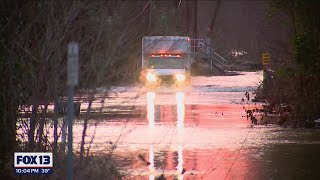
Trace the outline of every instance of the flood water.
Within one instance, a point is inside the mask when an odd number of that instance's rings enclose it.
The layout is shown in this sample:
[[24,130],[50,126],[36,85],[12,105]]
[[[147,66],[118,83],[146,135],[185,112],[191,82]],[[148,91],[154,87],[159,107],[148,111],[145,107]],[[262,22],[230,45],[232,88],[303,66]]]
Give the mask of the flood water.
[[[106,116],[91,119],[88,127],[85,147],[90,150],[88,154],[108,153],[112,147],[116,147],[113,151],[113,156],[120,161],[121,167],[127,175],[126,179],[156,179],[162,175],[167,179],[273,179],[320,179],[320,131],[315,129],[286,129],[273,125],[251,127],[251,122],[247,120],[244,108],[261,106],[245,99],[245,92],[249,91],[252,99],[252,93],[262,79],[262,72],[243,72],[238,76],[192,77],[192,87],[184,91],[173,91],[169,88],[164,87],[153,91],[148,91],[137,86],[112,87],[108,92],[108,97],[102,102],[98,96],[93,105],[93,110],[107,113]],[[79,151],[83,125],[82,121],[76,120],[74,127],[74,144],[75,152]],[[84,111],[87,105],[83,103],[81,107]],[[103,96],[103,88],[100,95]]]

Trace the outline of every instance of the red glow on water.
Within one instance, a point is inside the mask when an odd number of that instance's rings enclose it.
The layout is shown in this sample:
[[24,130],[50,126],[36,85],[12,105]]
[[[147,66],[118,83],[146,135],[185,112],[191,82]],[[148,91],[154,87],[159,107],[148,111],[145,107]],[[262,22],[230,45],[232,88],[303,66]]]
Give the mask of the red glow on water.
[[[128,172],[133,171],[139,176],[152,179],[164,173],[166,179],[174,179],[173,175],[179,179],[260,179],[253,176],[254,172],[247,172],[258,169],[257,161],[252,160],[250,148],[245,147],[241,148],[247,134],[249,122],[241,115],[244,115],[243,104],[233,104],[229,101],[238,103],[243,96],[244,92],[211,92],[211,90],[226,88],[240,88],[248,86],[256,87],[260,75],[251,72],[240,76],[226,77],[222,76],[210,77],[192,77],[193,91],[189,93],[163,93],[147,92],[135,98],[139,88],[135,87],[128,91],[116,90],[117,94],[113,95],[104,102],[108,113],[112,110],[108,107],[119,107],[138,106],[140,110],[138,116],[121,118],[107,117],[110,119],[99,119],[99,124],[97,128],[93,125],[88,127],[87,131],[88,137],[95,136],[90,152],[106,152],[110,146],[109,142],[118,143],[114,153],[117,156],[127,156],[136,158],[128,168]],[[81,141],[81,136],[83,129],[83,123],[74,123],[74,147],[78,148]],[[102,102],[98,99],[91,105],[98,110]],[[82,103],[82,109],[87,109],[88,103]],[[85,139],[89,147],[90,138]],[[141,153],[145,161],[138,158]],[[253,137],[247,141],[254,141]],[[153,57],[161,55],[153,54]],[[49,138],[53,138],[51,132]],[[258,140],[255,144],[260,144]]]

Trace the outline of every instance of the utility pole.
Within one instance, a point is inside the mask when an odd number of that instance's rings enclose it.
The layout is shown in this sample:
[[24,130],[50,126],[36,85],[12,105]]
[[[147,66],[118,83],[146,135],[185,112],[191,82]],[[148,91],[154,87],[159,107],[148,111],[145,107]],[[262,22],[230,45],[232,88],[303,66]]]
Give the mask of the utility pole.
[[190,31],[191,27],[191,23],[190,20],[191,22],[190,11],[190,2],[192,1],[186,1],[185,4],[186,10],[185,14],[186,13],[185,17],[187,18],[185,20],[186,24],[186,28],[188,36],[191,36],[191,29]]
[[149,29],[150,31],[152,20],[152,0],[150,0],[149,9]]
[[197,18],[197,0],[194,0],[194,2],[193,6],[194,4],[193,9],[194,7],[193,12],[194,16],[193,21],[194,19],[193,28],[193,39],[197,39],[197,29],[198,25]]
[[216,3],[216,5],[214,13],[210,23],[209,31],[212,32],[214,28],[214,27],[217,17],[221,4],[221,0],[217,0]]

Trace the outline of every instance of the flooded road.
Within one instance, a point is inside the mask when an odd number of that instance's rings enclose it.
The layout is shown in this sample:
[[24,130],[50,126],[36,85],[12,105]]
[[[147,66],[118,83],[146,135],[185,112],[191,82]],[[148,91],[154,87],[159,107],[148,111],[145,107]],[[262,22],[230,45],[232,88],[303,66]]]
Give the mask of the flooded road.
[[[255,126],[251,129],[251,122],[247,120],[245,116],[244,107],[256,107],[260,104],[254,104],[250,101],[243,100],[245,91],[252,92],[257,87],[262,78],[262,72],[249,72],[236,76],[192,77],[192,88],[185,92],[173,92],[165,88],[151,92],[143,91],[136,87],[116,87],[110,90],[109,97],[105,103],[105,107],[119,106],[119,102],[124,106],[130,107],[130,113],[139,112],[137,116],[112,118],[92,122],[88,129],[87,143],[91,140],[90,151],[103,153],[116,146],[112,153],[120,159],[126,159],[122,165],[128,175],[128,179],[155,179],[163,176],[167,179],[299,179],[303,178],[312,179],[319,179],[318,167],[320,167],[320,134],[319,130],[285,129],[275,126]],[[82,129],[82,122],[74,126],[75,134],[81,135]]]
[[[153,91],[147,91],[137,87],[113,87],[108,92],[108,97],[103,101],[97,96],[95,101],[92,105],[93,111],[105,112],[107,115],[102,118],[91,119],[88,125],[85,149],[87,154],[106,154],[112,150],[113,157],[119,160],[121,166],[125,171],[127,179],[156,179],[163,176],[167,179],[295,179],[320,179],[320,174],[318,170],[320,166],[320,131],[313,129],[284,129],[274,125],[264,126],[251,126],[251,122],[247,120],[244,108],[261,106],[245,99],[245,92],[249,91],[252,99],[252,93],[262,79],[262,72],[245,72],[236,76],[192,77],[192,87],[185,91],[173,91],[166,87]],[[82,121],[76,120],[74,127],[74,143],[75,153],[79,152],[83,125]],[[86,110],[87,104],[83,103],[81,109]],[[101,89],[101,97],[105,90]]]

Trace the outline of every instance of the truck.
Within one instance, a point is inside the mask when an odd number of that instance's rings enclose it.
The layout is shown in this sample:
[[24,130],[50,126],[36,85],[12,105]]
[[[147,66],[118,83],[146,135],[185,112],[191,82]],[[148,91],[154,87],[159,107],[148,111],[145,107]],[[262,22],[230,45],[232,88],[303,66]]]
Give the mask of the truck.
[[142,38],[142,70],[141,77],[146,86],[151,87],[157,87],[166,84],[172,85],[180,87],[186,85],[190,85],[190,73],[192,60],[191,51],[191,40],[189,37],[175,36],[146,36]]

